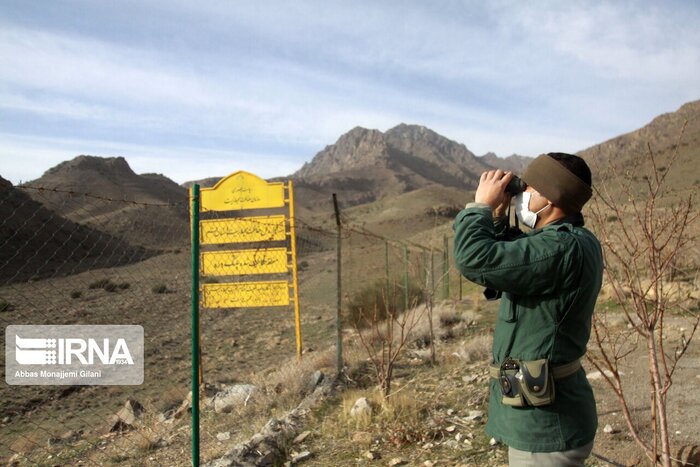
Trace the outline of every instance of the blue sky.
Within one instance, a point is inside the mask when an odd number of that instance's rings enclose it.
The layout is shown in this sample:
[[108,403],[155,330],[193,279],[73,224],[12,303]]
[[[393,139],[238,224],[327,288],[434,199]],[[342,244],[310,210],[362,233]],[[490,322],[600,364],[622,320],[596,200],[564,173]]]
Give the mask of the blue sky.
[[301,1],[167,0],[74,1],[2,0],[0,7],[0,175],[14,183],[38,178],[46,169],[78,155],[123,156],[137,173],[159,172],[178,182],[248,170],[264,177],[289,175],[355,125],[384,131],[402,122],[423,125],[465,145],[479,156],[491,150],[502,156],[516,153],[533,156],[548,151],[574,152],[640,127],[658,116],[700,96],[700,1],[530,1]]

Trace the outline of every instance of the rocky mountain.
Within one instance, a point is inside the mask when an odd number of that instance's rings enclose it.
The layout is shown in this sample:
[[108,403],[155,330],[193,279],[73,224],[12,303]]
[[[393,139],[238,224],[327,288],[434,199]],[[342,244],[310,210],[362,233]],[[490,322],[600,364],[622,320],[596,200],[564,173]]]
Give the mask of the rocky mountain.
[[223,175],[216,177],[208,177],[204,179],[190,181],[184,182],[181,186],[188,189],[194,184],[198,184],[202,187],[212,187],[228,174]]
[[668,173],[668,180],[671,187],[678,187],[684,190],[697,190],[700,182],[700,109],[700,100],[684,104],[677,111],[660,115],[642,128],[619,136],[579,152],[579,154],[590,162],[594,170],[594,174],[603,179],[611,172],[606,165],[612,162],[620,171],[630,171],[632,176],[641,181],[652,172],[651,154],[653,154],[659,172],[665,171],[673,154],[677,152],[673,170]]
[[123,238],[134,244],[155,248],[172,247],[186,242],[189,222],[187,190],[161,174],[150,174],[136,175],[123,157],[106,158],[82,155],[47,170],[39,179],[24,184],[26,192],[36,201],[74,222],[85,224]]
[[[433,185],[473,190],[477,185],[480,174],[496,165],[502,168],[501,160],[478,158],[464,145],[448,139],[423,126],[401,124],[385,132],[357,127],[340,137],[336,143],[328,146],[292,176],[302,190],[319,193],[336,192],[349,204],[360,204]],[[518,161],[514,159],[512,163],[517,166]]]
[[[140,261],[155,253],[144,248],[131,245],[122,239],[87,226],[77,224],[49,209],[31,198],[26,191],[15,187],[8,181],[0,177],[0,217],[4,220],[0,225],[0,285],[33,279],[67,275],[95,268],[113,267]],[[116,250],[118,255],[112,254]]]
[[490,152],[482,156],[479,157],[484,163],[493,167],[509,171],[511,171],[516,174],[521,174],[527,166],[532,160],[532,158],[515,154],[504,158],[497,156],[494,152]]

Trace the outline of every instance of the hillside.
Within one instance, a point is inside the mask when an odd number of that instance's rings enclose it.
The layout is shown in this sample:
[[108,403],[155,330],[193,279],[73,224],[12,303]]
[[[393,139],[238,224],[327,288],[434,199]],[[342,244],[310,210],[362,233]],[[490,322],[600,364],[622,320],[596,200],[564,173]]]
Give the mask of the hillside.
[[[187,242],[188,226],[187,190],[161,174],[136,175],[123,157],[105,158],[82,155],[47,170],[40,178],[27,183],[28,187],[43,188],[39,190],[27,190],[28,194],[48,208],[75,222],[89,225],[114,235],[122,237],[132,243],[154,248],[173,247]],[[86,193],[93,196],[81,196]]]
[[677,159],[673,170],[668,174],[670,186],[696,191],[700,183],[700,165],[698,161],[700,157],[700,100],[684,104],[677,111],[660,115],[642,128],[619,136],[586,149],[578,153],[590,162],[604,180],[606,174],[612,175],[611,171],[606,170],[606,164],[611,162],[622,171],[629,170],[632,177],[641,183],[652,171],[650,151],[654,154],[659,172],[665,171],[671,156],[677,151]]
[[[25,191],[16,188],[8,181],[0,177],[0,217],[4,220],[0,225],[0,285],[35,279],[73,274],[92,269],[118,266],[140,261],[154,254],[150,250],[130,245],[124,240],[86,226],[76,224],[43,206],[29,197]],[[106,251],[115,251],[119,254],[104,255]]]

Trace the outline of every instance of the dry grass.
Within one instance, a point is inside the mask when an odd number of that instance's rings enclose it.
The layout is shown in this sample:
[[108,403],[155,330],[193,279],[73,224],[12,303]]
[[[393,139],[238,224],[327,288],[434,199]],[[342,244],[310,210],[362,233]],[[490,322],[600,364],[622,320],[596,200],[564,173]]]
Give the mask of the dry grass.
[[491,355],[492,340],[492,335],[480,335],[474,336],[463,342],[456,348],[458,349],[452,354],[465,363],[472,363],[488,359]]

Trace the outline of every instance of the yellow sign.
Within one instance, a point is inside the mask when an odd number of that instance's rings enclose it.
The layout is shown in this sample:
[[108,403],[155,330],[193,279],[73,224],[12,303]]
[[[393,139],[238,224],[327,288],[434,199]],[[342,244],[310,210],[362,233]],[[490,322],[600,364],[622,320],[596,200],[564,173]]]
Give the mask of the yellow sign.
[[202,306],[209,308],[233,308],[252,307],[275,306],[287,306],[290,304],[289,289],[289,285],[287,281],[271,281],[269,282],[246,282],[219,284],[204,284],[202,287]]
[[206,252],[202,253],[201,257],[202,275],[213,276],[256,274],[287,273],[289,260],[286,248],[269,248],[271,249],[240,250],[236,250],[212,252]]
[[214,220],[204,220],[200,222],[200,226],[201,244],[243,243],[248,242],[275,241],[281,241],[286,239],[286,220],[284,215],[278,215],[276,216],[268,216],[237,218]]
[[284,183],[280,182],[269,183],[254,175],[244,171],[238,171],[222,179],[213,188],[204,188],[200,189],[202,211],[226,211],[248,209],[258,209],[285,207]]

